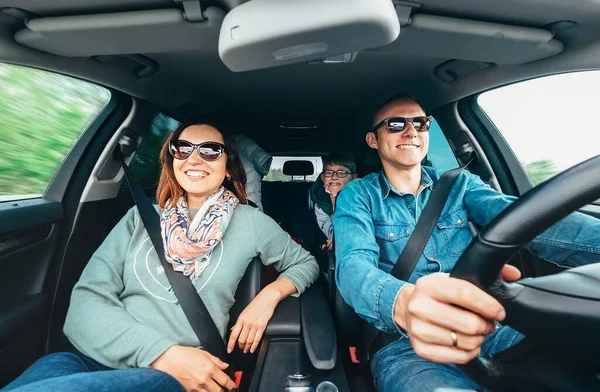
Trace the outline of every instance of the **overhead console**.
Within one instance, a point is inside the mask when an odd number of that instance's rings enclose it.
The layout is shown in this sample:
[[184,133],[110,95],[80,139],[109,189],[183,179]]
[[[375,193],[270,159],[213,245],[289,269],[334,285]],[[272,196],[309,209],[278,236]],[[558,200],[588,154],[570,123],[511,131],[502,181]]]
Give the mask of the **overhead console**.
[[221,59],[230,70],[237,72],[311,61],[383,46],[389,44],[395,40],[400,32],[400,25],[396,16],[393,3],[389,0],[288,0],[284,1],[272,0],[252,0],[235,8],[225,17],[219,38],[219,54]]

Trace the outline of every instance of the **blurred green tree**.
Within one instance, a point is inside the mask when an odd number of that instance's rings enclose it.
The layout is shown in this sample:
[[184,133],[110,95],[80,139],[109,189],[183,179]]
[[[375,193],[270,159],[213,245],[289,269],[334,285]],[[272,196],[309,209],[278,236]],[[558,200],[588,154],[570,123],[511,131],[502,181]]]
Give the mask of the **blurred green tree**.
[[71,148],[82,133],[107,104],[111,95],[109,90],[93,84],[62,75],[30,68],[0,63],[0,195],[42,194]]
[[271,169],[268,174],[264,177],[264,181],[282,181],[287,182],[291,181],[291,176],[283,174],[283,173],[282,169],[278,168],[279,169]]
[[526,171],[534,187],[545,181],[559,172],[554,163],[550,160],[540,160],[538,161],[534,161],[527,164],[525,166]]

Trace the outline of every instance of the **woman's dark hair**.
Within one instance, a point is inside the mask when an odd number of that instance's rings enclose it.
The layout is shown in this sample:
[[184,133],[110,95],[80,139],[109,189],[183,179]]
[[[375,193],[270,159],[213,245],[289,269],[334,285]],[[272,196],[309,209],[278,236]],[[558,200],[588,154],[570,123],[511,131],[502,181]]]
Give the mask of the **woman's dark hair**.
[[227,123],[218,117],[207,117],[193,119],[180,124],[168,137],[163,146],[160,152],[160,158],[161,172],[158,186],[156,196],[157,201],[161,208],[173,208],[166,204],[170,200],[175,204],[184,193],[184,191],[175,178],[173,167],[173,157],[169,151],[169,146],[172,142],[176,142],[183,131],[187,128],[194,125],[208,125],[214,128],[223,136],[225,147],[225,152],[227,159],[226,168],[231,177],[230,181],[226,178],[222,185],[235,194],[242,204],[248,204],[247,194],[245,190],[246,178],[245,170],[238,152],[237,144],[231,134],[227,133]]

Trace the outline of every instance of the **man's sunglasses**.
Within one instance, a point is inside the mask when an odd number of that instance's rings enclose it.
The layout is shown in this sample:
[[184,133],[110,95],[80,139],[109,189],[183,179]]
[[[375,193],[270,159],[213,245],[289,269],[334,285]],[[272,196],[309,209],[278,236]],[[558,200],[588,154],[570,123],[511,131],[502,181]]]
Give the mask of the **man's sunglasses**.
[[345,178],[348,174],[352,174],[351,172],[343,170],[336,170],[338,171],[332,170],[326,170],[322,171],[322,173],[324,176],[328,178],[333,177],[334,172],[336,174],[338,178]]
[[417,132],[425,132],[429,130],[431,123],[431,118],[424,116],[417,117],[410,118],[402,117],[393,117],[385,119],[378,123],[372,130],[375,134],[381,126],[385,124],[387,128],[390,133],[397,133],[401,132],[405,130],[409,123],[411,123]]
[[175,159],[182,160],[188,159],[192,154],[194,150],[197,150],[200,156],[204,161],[211,162],[219,159],[225,151],[225,145],[217,142],[205,142],[198,144],[194,144],[184,140],[179,140],[170,144],[169,149],[170,153]]

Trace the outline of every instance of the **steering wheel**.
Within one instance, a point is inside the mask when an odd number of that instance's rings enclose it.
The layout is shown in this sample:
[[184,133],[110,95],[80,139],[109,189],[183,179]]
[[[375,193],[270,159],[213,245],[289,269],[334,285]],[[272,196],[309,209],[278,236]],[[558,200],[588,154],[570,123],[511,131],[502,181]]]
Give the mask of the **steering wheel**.
[[600,198],[600,155],[571,168],[528,192],[513,203],[488,224],[471,243],[455,266],[450,276],[469,281],[496,298],[506,309],[506,318],[503,324],[511,326],[527,337],[511,349],[489,356],[481,356],[462,366],[462,370],[478,383],[492,390],[561,391],[600,391],[600,263],[570,269],[551,276],[524,279],[511,283],[504,281],[499,274],[503,265],[522,247],[552,225],[571,213]]

